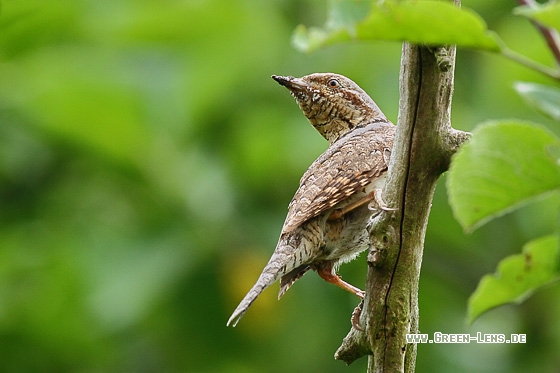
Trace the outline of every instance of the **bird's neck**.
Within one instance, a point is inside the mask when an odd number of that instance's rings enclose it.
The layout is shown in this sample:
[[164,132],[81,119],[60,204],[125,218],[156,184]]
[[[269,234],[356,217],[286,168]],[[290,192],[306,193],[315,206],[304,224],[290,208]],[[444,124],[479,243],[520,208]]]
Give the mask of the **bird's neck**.
[[372,105],[367,107],[357,108],[346,106],[318,105],[299,105],[312,125],[331,145],[346,134],[374,122],[387,121],[384,115],[373,102]]
[[326,120],[316,120],[319,118],[314,118],[314,120],[309,119],[313,126],[329,143],[330,146],[343,136],[348,133],[354,130],[355,128],[363,126],[361,120],[348,122],[339,118],[325,118]]

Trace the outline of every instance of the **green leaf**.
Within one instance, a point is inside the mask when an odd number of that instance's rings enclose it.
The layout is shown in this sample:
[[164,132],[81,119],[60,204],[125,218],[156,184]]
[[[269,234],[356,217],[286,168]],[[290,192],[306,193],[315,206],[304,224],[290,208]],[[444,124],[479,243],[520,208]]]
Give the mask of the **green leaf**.
[[560,2],[550,2],[543,5],[522,6],[514,9],[514,14],[524,16],[539,22],[545,26],[555,28],[556,30],[560,30]]
[[557,235],[551,235],[536,239],[526,244],[523,249],[523,253],[510,256],[502,260],[499,264],[496,273],[491,275],[485,275],[481,280],[477,288],[469,299],[467,320],[471,323],[483,313],[493,308],[506,304],[522,302],[540,288],[560,279],[559,265],[560,261],[559,240]]
[[560,168],[557,160],[552,154],[557,152],[560,142],[556,136],[544,128],[532,123],[511,120],[488,122],[479,126],[474,132],[470,142],[464,145],[453,158],[448,177],[448,188],[450,203],[456,218],[465,230],[471,230],[493,218],[506,213],[537,197],[560,187]]
[[533,83],[523,82],[515,82],[514,88],[526,103],[552,119],[560,122],[560,88]]
[[376,3],[372,5],[370,14],[362,20],[356,22],[354,27],[350,27],[348,19],[357,19],[347,17],[344,22],[340,22],[341,14],[353,13],[349,11],[343,12],[339,8],[346,7],[356,7],[355,2],[346,1],[337,3],[338,12],[329,12],[330,18],[323,29],[314,28],[308,29],[304,26],[298,26],[293,36],[293,44],[301,51],[310,52],[323,47],[350,40],[372,40],[407,41],[415,43],[435,46],[455,44],[459,46],[496,51],[500,50],[500,41],[494,33],[488,30],[484,21],[478,14],[471,10],[464,8],[459,8],[450,3],[438,1],[404,1],[400,2],[388,1],[381,4]]
[[350,1],[344,0],[330,0],[328,3],[328,14],[324,29],[318,28],[312,28],[308,30],[305,26],[299,25],[296,29],[292,37],[292,43],[298,50],[310,52],[319,49],[324,46],[346,41],[350,38],[356,37],[356,25],[367,16],[371,7],[371,1],[367,0],[354,0]]
[[355,25],[366,17],[371,7],[371,1],[367,0],[355,0],[351,1],[345,0],[329,0],[329,10],[326,27],[328,29],[338,29],[345,28],[352,34],[355,30]]

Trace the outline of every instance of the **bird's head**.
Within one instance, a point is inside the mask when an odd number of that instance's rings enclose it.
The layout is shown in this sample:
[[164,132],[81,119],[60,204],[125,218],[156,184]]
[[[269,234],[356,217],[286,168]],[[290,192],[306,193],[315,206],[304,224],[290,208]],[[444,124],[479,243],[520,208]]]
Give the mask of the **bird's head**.
[[288,76],[272,76],[278,83],[288,88],[307,118],[319,133],[331,144],[347,133],[353,130],[374,122],[387,122],[386,117],[368,94],[349,78],[338,74],[330,73],[315,73],[299,78]]

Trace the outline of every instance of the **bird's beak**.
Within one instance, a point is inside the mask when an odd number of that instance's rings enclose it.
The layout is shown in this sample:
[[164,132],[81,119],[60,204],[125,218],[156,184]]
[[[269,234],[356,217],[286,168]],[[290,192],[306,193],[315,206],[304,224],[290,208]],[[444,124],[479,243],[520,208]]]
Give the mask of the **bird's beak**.
[[300,78],[296,78],[292,76],[282,76],[272,75],[272,78],[276,81],[281,85],[284,86],[293,92],[295,91],[299,91],[300,92],[306,89],[309,86]]

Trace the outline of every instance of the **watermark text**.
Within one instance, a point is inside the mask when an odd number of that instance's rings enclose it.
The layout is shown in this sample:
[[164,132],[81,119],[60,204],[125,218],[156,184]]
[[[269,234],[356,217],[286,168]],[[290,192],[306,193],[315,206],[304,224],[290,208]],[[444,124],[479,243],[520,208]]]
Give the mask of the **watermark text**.
[[502,343],[526,343],[526,334],[511,334],[506,336],[505,334],[487,334],[479,332],[475,335],[465,334],[450,334],[438,332],[434,332],[432,338],[430,338],[429,334],[406,334],[407,343],[417,344],[422,343]]

